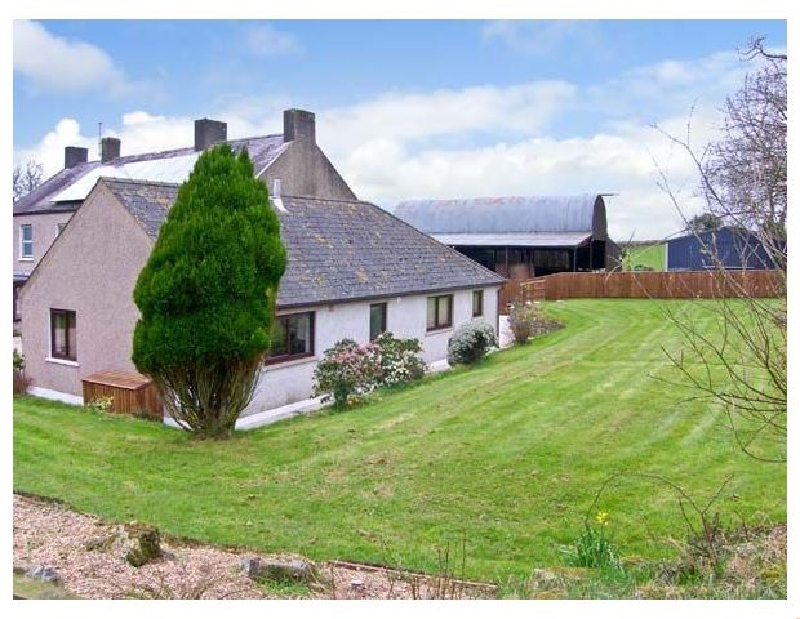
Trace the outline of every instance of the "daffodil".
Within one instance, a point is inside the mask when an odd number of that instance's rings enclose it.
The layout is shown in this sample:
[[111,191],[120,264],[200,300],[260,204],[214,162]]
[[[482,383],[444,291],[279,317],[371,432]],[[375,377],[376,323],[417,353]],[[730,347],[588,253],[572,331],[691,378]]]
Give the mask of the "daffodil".
[[608,522],[608,513],[603,511],[600,511],[596,516],[596,520],[599,525],[603,526],[607,526]]

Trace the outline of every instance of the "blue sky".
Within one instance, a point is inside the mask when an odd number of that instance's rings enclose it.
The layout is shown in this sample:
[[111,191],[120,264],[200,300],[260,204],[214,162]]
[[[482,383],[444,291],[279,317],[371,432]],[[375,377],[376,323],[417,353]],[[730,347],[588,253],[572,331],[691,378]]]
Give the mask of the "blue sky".
[[115,21],[73,20],[14,22],[14,160],[35,158],[52,174],[62,165],[64,145],[86,145],[96,155],[97,122],[103,122],[106,134],[121,137],[123,155],[191,144],[193,119],[205,116],[228,121],[230,137],[281,131],[281,111],[288,106],[316,111],[318,142],[360,197],[389,208],[404,198],[619,192],[609,205],[609,227],[616,238],[664,237],[680,225],[676,211],[657,184],[656,164],[665,171],[690,210],[698,208],[690,165],[651,124],[683,135],[691,112],[693,142],[713,138],[724,96],[739,84],[748,68],[736,55],[753,34],[765,35],[770,47],[786,48],[786,22],[745,20],[555,21]]

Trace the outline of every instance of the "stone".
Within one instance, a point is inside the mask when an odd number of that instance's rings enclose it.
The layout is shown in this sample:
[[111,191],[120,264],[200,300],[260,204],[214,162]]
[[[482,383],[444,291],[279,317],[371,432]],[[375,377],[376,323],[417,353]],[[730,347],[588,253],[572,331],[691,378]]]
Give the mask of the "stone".
[[361,579],[356,578],[351,580],[351,589],[358,592],[362,591],[364,586],[364,581]]
[[248,577],[255,578],[260,575],[261,559],[257,556],[247,555],[241,558],[240,564],[242,571],[247,574]]
[[26,570],[25,574],[30,578],[44,582],[56,584],[61,581],[60,575],[58,573],[55,568],[44,566],[34,566]]
[[285,581],[290,580],[304,582],[308,583],[315,580],[314,567],[310,562],[303,559],[293,559],[288,561],[274,560],[266,560],[262,562],[259,570],[261,575],[273,581]]
[[162,551],[160,545],[160,535],[157,529],[147,529],[142,531],[138,535],[138,547],[133,548],[126,554],[125,558],[133,567],[140,567],[162,556]]

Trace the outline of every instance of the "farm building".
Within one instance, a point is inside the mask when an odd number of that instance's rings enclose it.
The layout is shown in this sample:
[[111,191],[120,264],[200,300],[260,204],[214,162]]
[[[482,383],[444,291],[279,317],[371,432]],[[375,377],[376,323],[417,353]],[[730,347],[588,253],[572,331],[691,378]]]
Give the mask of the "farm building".
[[608,238],[605,203],[602,194],[591,195],[546,197],[501,197],[449,200],[404,201],[395,206],[395,215],[436,239],[505,277],[520,279],[566,271],[612,270],[619,264],[619,247]]
[[749,231],[731,227],[724,227],[717,230],[689,234],[668,240],[666,244],[666,262],[668,271],[696,271],[714,269],[721,266],[727,269],[740,270],[761,270],[777,268],[766,249],[756,235]]

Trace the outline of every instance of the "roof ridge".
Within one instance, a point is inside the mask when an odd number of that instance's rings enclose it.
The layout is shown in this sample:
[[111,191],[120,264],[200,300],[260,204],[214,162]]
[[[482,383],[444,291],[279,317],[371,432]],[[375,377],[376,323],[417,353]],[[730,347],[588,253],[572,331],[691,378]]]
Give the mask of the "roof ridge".
[[[196,152],[193,145],[190,145],[177,148],[144,152],[121,156],[107,162],[103,162],[100,160],[86,161],[82,165],[90,164],[104,166],[110,164],[126,163],[135,162],[140,158],[147,157],[151,157],[154,155],[169,155],[190,154]],[[225,140],[224,143],[239,143],[254,140],[268,138],[282,137],[284,133],[277,133],[275,134],[265,134]]]
[[281,199],[290,198],[296,199],[320,201],[364,204],[380,207],[369,201],[357,199],[357,198],[350,199],[338,198],[334,198],[315,196],[298,195],[290,194],[282,194],[279,196],[269,196],[272,197],[280,197]]
[[426,198],[402,200],[396,205],[407,204],[445,202],[463,202],[489,200],[539,199],[550,199],[557,198],[561,199],[570,198],[584,198],[592,196],[598,197],[603,194],[586,192],[579,194],[551,194],[505,195],[485,196],[452,198]]
[[159,186],[180,187],[182,183],[177,183],[165,181],[155,181],[144,179],[138,179],[123,177],[100,176],[97,182],[103,181],[108,182],[125,183],[154,186]]

